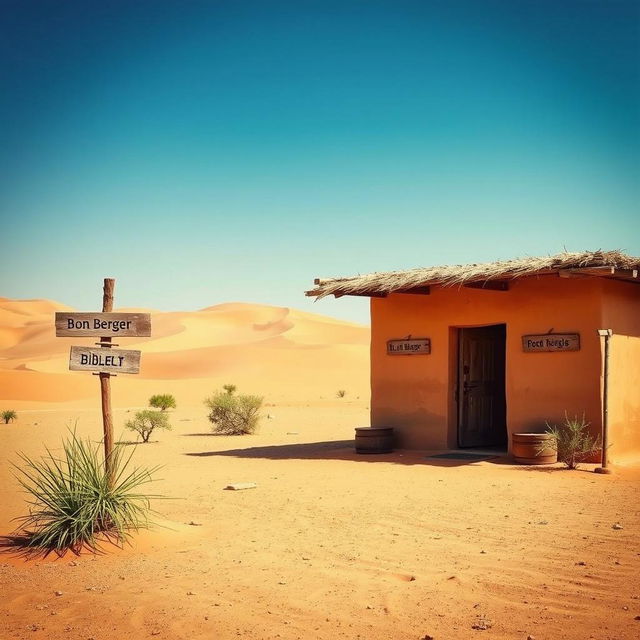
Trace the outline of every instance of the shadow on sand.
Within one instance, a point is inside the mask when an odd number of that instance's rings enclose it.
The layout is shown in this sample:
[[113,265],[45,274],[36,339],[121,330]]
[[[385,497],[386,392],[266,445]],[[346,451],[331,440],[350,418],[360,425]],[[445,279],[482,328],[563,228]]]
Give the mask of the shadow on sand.
[[407,465],[418,465],[444,467],[455,467],[487,462],[494,464],[512,464],[506,455],[494,454],[485,457],[472,460],[436,459],[428,457],[428,453],[423,451],[403,450],[397,450],[391,453],[381,454],[359,454],[355,452],[353,439],[334,441],[303,443],[293,443],[253,447],[216,451],[189,452],[183,455],[195,457],[203,457],[223,456],[252,459],[284,460],[289,459],[318,460],[338,460],[362,462],[383,462]]
[[216,433],[214,432],[202,432],[200,433],[189,433],[181,434],[182,437],[219,437],[224,436],[229,434]]
[[86,544],[79,547],[70,547],[63,549],[46,549],[32,546],[32,536],[27,532],[16,532],[16,533],[0,536],[0,555],[5,555],[14,558],[29,560],[43,559],[54,556],[60,559],[71,556],[76,557],[88,553],[100,555],[107,553],[108,549],[113,547],[120,548],[124,546],[111,536],[101,535],[96,539],[95,544],[90,545]]
[[554,463],[554,466],[544,465],[514,465],[514,470],[525,471],[534,471],[546,473],[575,471],[589,474],[593,473],[592,469],[581,467],[572,470],[563,465],[564,466],[555,466],[555,465],[560,463]]

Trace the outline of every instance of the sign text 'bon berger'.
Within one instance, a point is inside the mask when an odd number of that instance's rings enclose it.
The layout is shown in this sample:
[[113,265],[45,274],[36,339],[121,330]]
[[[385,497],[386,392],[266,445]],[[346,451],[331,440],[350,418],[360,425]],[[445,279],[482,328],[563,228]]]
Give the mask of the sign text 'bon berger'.
[[570,351],[580,351],[580,335],[577,333],[551,333],[547,334],[528,335],[522,336],[523,351],[528,352],[547,352]]
[[55,316],[56,337],[102,336],[137,337],[149,337],[151,333],[151,319],[149,313],[125,313],[75,312],[71,313],[57,312]]
[[387,355],[427,355],[431,353],[431,343],[430,338],[406,338],[408,339],[387,340]]

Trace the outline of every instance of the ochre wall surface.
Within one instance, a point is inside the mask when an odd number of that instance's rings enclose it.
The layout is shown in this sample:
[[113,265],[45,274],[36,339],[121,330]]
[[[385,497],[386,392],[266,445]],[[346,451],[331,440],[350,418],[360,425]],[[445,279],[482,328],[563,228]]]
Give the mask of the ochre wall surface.
[[609,386],[609,459],[612,463],[623,463],[627,461],[640,459],[640,285],[606,280],[603,284],[603,328],[611,328],[614,334],[610,341]]
[[[511,445],[511,434],[524,431],[545,431],[545,422],[560,423],[566,414],[585,416],[596,433],[601,429],[601,400],[600,390],[601,356],[599,339],[596,331],[601,324],[603,291],[600,278],[563,278],[553,275],[512,281],[507,292],[454,287],[433,287],[430,295],[393,294],[385,298],[372,298],[371,384],[372,388],[371,425],[396,427],[399,447],[433,449],[457,446],[457,409],[454,396],[457,373],[457,328],[506,323],[506,380],[507,428]],[[523,353],[522,335],[546,333],[552,329],[556,332],[579,332],[582,348],[577,352]],[[404,356],[387,356],[386,340],[407,337],[410,333],[414,338],[431,337],[432,351],[430,355]]]

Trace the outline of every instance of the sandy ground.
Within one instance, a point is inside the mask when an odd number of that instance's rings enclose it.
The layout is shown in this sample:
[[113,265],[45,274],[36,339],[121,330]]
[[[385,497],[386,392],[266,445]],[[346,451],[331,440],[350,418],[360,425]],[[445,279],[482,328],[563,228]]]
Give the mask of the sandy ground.
[[[124,638],[209,639],[424,639],[507,638],[620,640],[640,637],[640,470],[622,469],[610,477],[592,474],[593,464],[575,472],[514,466],[503,458],[470,463],[429,459],[426,452],[401,451],[379,457],[354,454],[353,428],[368,424],[368,328],[290,309],[233,303],[188,313],[152,313],[153,338],[121,340],[121,347],[142,350],[142,373],[112,379],[115,432],[127,443],[133,438],[122,426],[155,393],[174,393],[179,408],[170,414],[174,430],[157,434],[149,444],[126,444],[138,466],[163,465],[153,490],[169,499],[156,501],[158,527],[137,534],[130,548],[105,547],[103,554],[28,560],[0,553],[0,639],[120,640]],[[68,307],[44,300],[17,301],[0,298],[0,409],[18,409],[18,422],[0,426],[0,535],[10,535],[27,506],[10,469],[19,451],[38,458],[47,446],[56,453],[70,425],[97,442],[102,432],[97,380],[88,373],[67,372],[70,339],[54,337],[53,312]],[[240,392],[264,394],[266,403],[260,433],[248,436],[212,436],[202,400],[226,382],[237,384]],[[244,491],[224,491],[233,482],[256,482],[258,487]],[[348,391],[344,399],[335,397],[339,388]]]
[[[260,433],[249,436],[210,436],[204,408],[173,411],[173,431],[160,433],[154,443],[134,445],[136,465],[164,465],[154,489],[172,499],[155,502],[163,527],[138,534],[133,545],[122,550],[106,548],[104,554],[28,561],[0,555],[0,638],[89,639],[148,637],[173,639],[284,638],[446,639],[475,637],[556,639],[565,638],[629,639],[639,637],[640,613],[640,487],[638,471],[621,469],[613,476],[591,474],[592,464],[576,471],[514,466],[504,459],[470,463],[428,459],[423,451],[374,456],[354,454],[352,445],[353,427],[368,422],[365,401],[326,399],[306,404],[269,406]],[[18,422],[0,427],[0,533],[10,533],[13,517],[24,513],[23,499],[7,468],[17,449],[38,456],[46,445],[56,449],[69,423],[77,422],[79,432],[98,438],[101,430],[98,410],[66,411],[22,411]],[[225,492],[228,482],[257,482],[257,489]],[[123,409],[116,411],[115,423],[121,426],[129,414]]]

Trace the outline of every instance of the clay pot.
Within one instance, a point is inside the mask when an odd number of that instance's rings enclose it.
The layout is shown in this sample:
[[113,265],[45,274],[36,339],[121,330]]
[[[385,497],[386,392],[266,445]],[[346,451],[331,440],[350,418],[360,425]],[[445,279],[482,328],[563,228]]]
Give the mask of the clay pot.
[[553,435],[548,433],[515,433],[512,437],[512,454],[516,463],[530,465],[539,465],[552,464],[557,462],[557,452],[555,448]]
[[393,450],[393,427],[359,427],[355,429],[355,448],[357,453],[364,454],[373,454],[388,453]]

